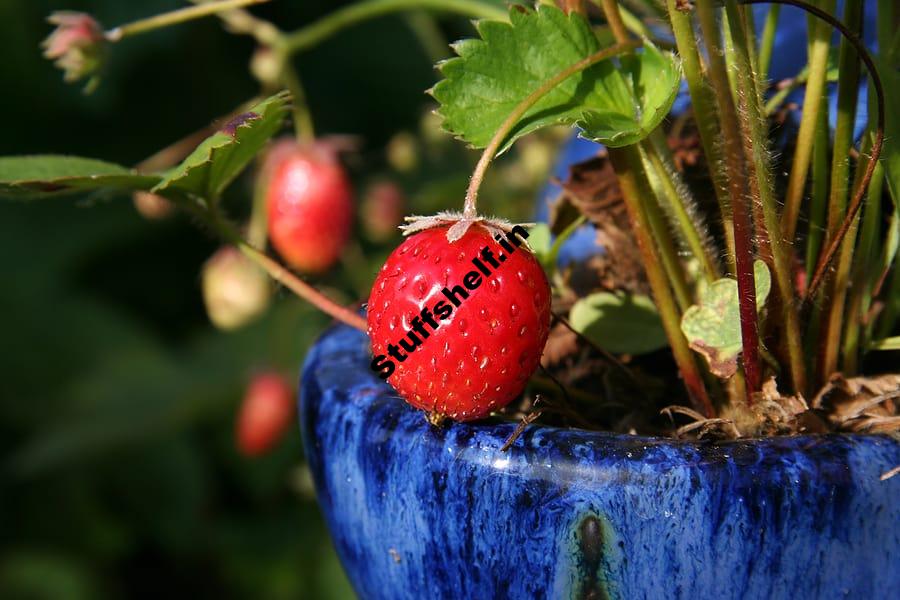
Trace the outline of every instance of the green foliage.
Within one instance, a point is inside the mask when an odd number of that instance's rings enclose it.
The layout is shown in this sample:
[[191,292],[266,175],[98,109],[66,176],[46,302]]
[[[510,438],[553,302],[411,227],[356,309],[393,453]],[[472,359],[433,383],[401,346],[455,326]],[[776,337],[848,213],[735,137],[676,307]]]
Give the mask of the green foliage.
[[[692,348],[706,358],[712,372],[720,377],[727,378],[735,373],[737,366],[737,358],[742,348],[737,280],[729,278],[722,278],[700,290],[698,304],[690,307],[682,317],[681,327]],[[757,308],[760,312],[771,289],[771,278],[767,265],[758,259],[754,264]]]
[[159,182],[159,176],[137,174],[126,167],[94,159],[56,155],[32,155],[34,156],[0,157],[0,196],[28,199],[86,192],[101,189],[134,190],[148,190]]
[[[510,24],[482,19],[476,25],[482,39],[467,39],[453,45],[458,56],[440,64],[444,79],[433,88],[445,129],[477,147],[484,147],[517,105],[554,76],[602,48],[587,19],[575,13],[567,15],[555,7],[541,4],[534,10],[516,8],[510,9]],[[577,125],[583,129],[582,136],[613,146],[633,144],[645,137],[662,121],[674,101],[680,82],[680,72],[675,57],[645,42],[645,50],[629,57],[602,61],[568,78],[545,95],[529,109],[507,138],[501,150],[506,150],[517,138],[543,127],[559,124]]]
[[900,336],[893,336],[895,337],[885,338],[872,343],[869,349],[877,351],[896,351],[900,350]]
[[895,36],[889,52],[883,51],[879,53],[878,67],[879,75],[884,86],[885,100],[887,111],[885,115],[885,137],[883,153],[886,178],[890,192],[895,204],[900,204],[900,115],[895,108],[900,105],[900,73],[897,68],[900,63],[900,36]]
[[656,306],[650,298],[644,295],[618,294],[602,292],[592,294],[577,301],[572,308],[569,317],[572,327],[600,347],[610,352],[618,354],[643,354],[663,348],[667,345],[667,339]]
[[252,107],[246,112],[235,117],[221,129],[203,142],[178,166],[172,169],[151,191],[165,195],[170,191],[186,192],[202,198],[217,199],[225,189],[243,170],[272,136],[280,130],[288,110],[289,96],[283,92],[266,99]]
[[556,268],[556,261],[562,246],[575,231],[580,226],[587,220],[582,214],[566,227],[554,240],[549,226],[544,223],[538,223],[531,228],[528,244],[546,272],[551,275]]

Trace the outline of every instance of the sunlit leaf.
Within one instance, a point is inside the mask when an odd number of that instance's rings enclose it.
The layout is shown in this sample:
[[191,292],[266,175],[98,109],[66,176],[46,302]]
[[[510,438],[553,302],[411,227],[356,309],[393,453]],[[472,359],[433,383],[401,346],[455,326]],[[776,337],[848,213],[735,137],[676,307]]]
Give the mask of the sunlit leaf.
[[[439,103],[445,129],[477,147],[484,147],[517,105],[550,79],[577,62],[599,51],[601,45],[587,20],[574,12],[567,15],[555,7],[542,4],[533,10],[516,7],[510,10],[510,23],[482,20],[476,24],[481,39],[467,39],[453,45],[458,56],[440,64],[444,79],[431,91]],[[567,124],[581,126],[583,136],[613,146],[632,144],[649,134],[667,114],[678,91],[680,72],[676,58],[645,41],[645,48],[630,57],[602,61],[568,78],[547,93],[528,110],[506,139],[502,150],[508,148],[517,138],[545,126]]]

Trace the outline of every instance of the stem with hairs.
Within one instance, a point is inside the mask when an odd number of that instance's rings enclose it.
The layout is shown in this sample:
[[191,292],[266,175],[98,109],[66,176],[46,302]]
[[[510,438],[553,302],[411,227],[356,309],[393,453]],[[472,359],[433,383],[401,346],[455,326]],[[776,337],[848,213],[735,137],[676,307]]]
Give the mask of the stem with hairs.
[[[743,105],[741,124],[743,135],[750,145],[748,158],[756,185],[752,188],[757,194],[764,223],[758,224],[767,231],[772,259],[770,266],[773,271],[779,302],[779,316],[785,339],[785,348],[792,386],[796,392],[803,393],[806,387],[806,370],[792,275],[792,257],[790,243],[780,236],[781,225],[769,161],[767,125],[763,112],[762,100],[750,65],[747,41],[743,34],[743,28],[736,26],[731,31],[736,48],[737,70]],[[732,1],[725,5],[732,16],[730,20],[738,25],[739,7]]]
[[[849,184],[849,157],[855,121],[860,69],[857,54],[848,40],[843,39],[839,51],[839,73],[836,128],[834,139],[826,235],[827,242],[832,242],[842,220],[846,214]],[[851,241],[856,239],[859,220],[857,216],[840,253],[837,268],[829,282],[829,290],[824,318],[823,337],[819,346],[819,376],[824,381],[837,370],[843,330],[843,323],[854,245]],[[851,31],[858,32],[862,21],[862,3],[847,2],[844,11],[844,23]],[[861,172],[861,168],[857,173],[857,184]],[[863,285],[863,281],[858,281],[857,286]]]
[[647,170],[654,175],[661,189],[661,198],[674,225],[700,266],[705,280],[710,284],[719,277],[718,269],[713,260],[688,206],[690,200],[686,199],[687,191],[678,179],[673,165],[667,163],[659,151],[659,145],[664,144],[665,140],[658,140],[654,132],[649,138],[642,141],[641,146],[647,157],[651,168]]
[[[759,391],[762,382],[761,363],[759,353],[760,340],[756,297],[754,267],[753,229],[750,203],[745,184],[746,174],[743,143],[737,111],[734,104],[722,47],[719,38],[720,33],[712,0],[698,0],[696,8],[709,59],[709,72],[721,120],[724,154],[732,210],[735,247],[735,261],[738,290],[742,343],[742,354],[748,401]],[[738,19],[734,23],[739,29],[742,22]]]
[[812,170],[812,183],[810,191],[810,204],[808,214],[809,223],[807,232],[805,261],[807,281],[811,278],[813,269],[826,233],[828,215],[829,183],[828,175],[829,131],[827,98],[822,98],[813,141]]
[[[846,212],[848,198],[850,161],[849,153],[852,145],[857,105],[858,90],[861,71],[857,54],[851,43],[843,38],[839,52],[839,71],[836,124],[834,138],[827,226],[827,241],[832,240]],[[845,2],[844,24],[851,30],[858,34],[862,23],[862,3]]]
[[636,146],[627,146],[622,148],[609,148],[609,157],[618,178],[624,201],[643,262],[647,276],[673,355],[693,404],[707,417],[713,416],[713,409],[694,355],[680,327],[680,314],[665,274],[660,266],[661,261],[653,240],[643,198],[652,196],[648,183],[643,175],[641,158]]
[[663,212],[644,165],[649,161],[637,144],[632,147],[641,160],[639,164],[640,168],[636,173],[643,200],[643,208],[649,230],[652,237],[656,242],[663,268],[674,293],[680,315],[692,305],[691,295],[688,285],[688,278],[680,259],[678,250],[672,237],[669,225]]
[[[809,61],[810,69],[803,104],[803,111],[785,197],[785,213],[783,221],[783,232],[786,239],[791,240],[795,238],[798,220],[812,154],[813,142],[820,104],[820,100],[824,92],[831,31],[827,24],[819,23],[811,33],[812,45]],[[835,0],[821,0],[820,4],[828,12],[833,12]]]
[[849,374],[857,373],[860,356],[860,349],[868,346],[870,340],[868,335],[869,329],[867,321],[872,302],[873,292],[880,275],[877,269],[873,269],[873,265],[879,265],[877,258],[877,239],[880,233],[881,209],[881,200],[883,191],[884,171],[882,164],[878,164],[867,193],[867,197],[851,279],[854,283],[849,293],[849,297],[842,354],[844,362],[841,368]]
[[[678,260],[677,254],[665,256],[675,251],[664,244],[657,246],[654,242],[654,237],[664,219],[656,202],[642,200],[653,198],[654,194],[644,168],[644,162],[638,144],[624,147],[608,149],[610,161],[616,174],[631,225],[637,241],[650,287],[669,343],[689,396],[695,407],[708,417],[713,416],[714,410],[695,357],[680,327],[681,314],[673,296],[673,284],[676,295],[680,296],[679,288],[686,282],[676,277],[667,282],[666,273],[659,267]],[[601,5],[608,22],[621,21],[616,0],[611,0]],[[625,40],[624,27],[610,26],[614,32],[618,32],[617,40],[621,45]]]
[[719,141],[721,136],[718,114],[712,92],[704,77],[704,71],[698,50],[690,17],[686,14],[676,9],[676,0],[667,0],[671,25],[674,33],[693,107],[693,112],[710,175],[722,217],[727,254],[729,261],[729,270],[734,273],[734,238],[731,208],[728,192],[726,176],[720,167],[724,162]]

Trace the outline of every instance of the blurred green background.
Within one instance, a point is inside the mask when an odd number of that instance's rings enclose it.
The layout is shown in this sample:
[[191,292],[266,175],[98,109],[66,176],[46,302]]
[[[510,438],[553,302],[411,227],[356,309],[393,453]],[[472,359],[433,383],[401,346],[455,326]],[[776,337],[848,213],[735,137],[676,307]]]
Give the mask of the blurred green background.
[[[0,473],[0,598],[132,598],[157,597],[352,598],[318,510],[296,427],[268,455],[252,460],[237,454],[233,438],[235,416],[247,380],[254,371],[274,367],[296,379],[306,350],[329,321],[282,290],[264,318],[232,334],[216,332],[208,323],[200,293],[199,270],[219,244],[182,215],[155,222],[140,217],[127,197],[85,197],[0,205],[0,341],[0,444],[3,458]],[[226,34],[215,17],[128,39],[115,47],[100,89],[86,97],[41,56],[39,43],[52,30],[44,18],[56,9],[89,11],[107,27],[183,6],[178,0],[3,0],[0,4],[0,154],[71,153],[131,165],[227,113],[259,91],[246,67],[255,45],[250,39]],[[363,145],[347,162],[360,193],[370,182],[390,176],[409,194],[409,212],[420,213],[459,204],[475,154],[435,131],[426,90],[437,80],[432,64],[444,42],[472,33],[467,19],[390,16],[352,28],[297,59],[319,134],[356,134]],[[538,138],[499,163],[485,189],[486,207],[510,218],[528,217],[531,194],[548,166],[547,138]],[[350,248],[345,264],[316,282],[349,304],[364,298],[372,276],[397,240],[378,245],[362,240]],[[277,0],[253,11],[290,31],[345,3]],[[247,175],[233,185],[227,202],[236,217],[247,210],[252,182]]]

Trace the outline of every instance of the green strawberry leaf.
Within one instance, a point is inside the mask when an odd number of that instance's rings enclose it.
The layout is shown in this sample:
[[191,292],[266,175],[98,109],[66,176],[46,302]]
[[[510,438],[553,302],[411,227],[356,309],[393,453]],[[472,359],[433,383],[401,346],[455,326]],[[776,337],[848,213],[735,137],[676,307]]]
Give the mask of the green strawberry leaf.
[[[439,103],[444,128],[476,147],[485,147],[515,107],[548,80],[570,66],[600,50],[600,43],[585,18],[575,13],[567,15],[555,7],[542,4],[535,10],[513,7],[510,11],[510,23],[483,20],[475,24],[482,39],[467,39],[453,45],[458,56],[438,65],[445,78],[433,88],[432,94]],[[506,150],[518,138],[543,127],[561,124],[577,125],[583,129],[582,136],[612,146],[632,144],[649,134],[665,117],[675,99],[680,81],[680,70],[674,55],[662,52],[645,40],[644,50],[629,57],[602,61],[564,80],[530,108],[512,130],[501,149]]]
[[[736,280],[729,278],[722,278],[699,291],[699,303],[690,307],[682,317],[681,328],[693,349],[704,356],[714,374],[722,378],[730,378],[737,370],[737,358],[742,349],[742,337],[740,327],[738,288]],[[754,263],[757,307],[760,311],[771,290],[771,277],[765,262],[758,260]]]
[[281,128],[288,109],[289,94],[280,93],[264,100],[231,120],[217,132],[202,142],[181,164],[169,171],[152,191],[165,195],[168,191],[184,192],[208,199],[218,198],[224,190],[244,169],[269,139]]
[[0,196],[22,199],[32,199],[106,189],[129,191],[150,189],[161,180],[158,176],[138,174],[134,171],[122,166],[94,159],[60,155],[32,155],[28,156],[0,157]]
[[624,111],[630,108],[625,121],[618,118],[608,118],[603,113],[587,109],[577,124],[583,129],[582,136],[612,147],[634,144],[646,137],[660,124],[670,111],[678,92],[681,79],[680,65],[672,54],[662,52],[649,42],[645,41],[643,51],[638,54],[620,57],[620,63],[632,90],[631,107],[623,106],[619,109]]
[[569,318],[573,328],[601,348],[616,354],[642,354],[663,348],[667,345],[667,338],[655,305],[651,299],[644,295],[615,294],[606,292],[592,294],[577,301],[572,307]]

